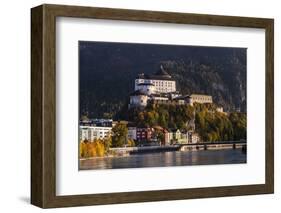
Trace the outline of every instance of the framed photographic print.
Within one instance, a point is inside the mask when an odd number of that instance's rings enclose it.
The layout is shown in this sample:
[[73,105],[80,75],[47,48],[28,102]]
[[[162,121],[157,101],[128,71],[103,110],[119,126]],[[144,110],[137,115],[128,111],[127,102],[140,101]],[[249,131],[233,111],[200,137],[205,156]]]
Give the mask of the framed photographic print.
[[31,203],[42,208],[170,200],[273,193],[274,189],[274,38],[274,24],[273,19],[193,14],[55,5],[42,5],[31,9],[31,87],[32,124],[31,157]]

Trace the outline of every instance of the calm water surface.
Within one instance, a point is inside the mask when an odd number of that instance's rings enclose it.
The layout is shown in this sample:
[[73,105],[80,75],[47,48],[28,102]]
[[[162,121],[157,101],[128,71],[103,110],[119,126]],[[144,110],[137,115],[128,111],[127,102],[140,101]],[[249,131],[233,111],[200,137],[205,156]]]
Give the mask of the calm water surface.
[[240,149],[226,149],[224,150],[212,150],[190,151],[164,152],[158,153],[151,153],[134,155],[123,157],[111,157],[97,158],[85,160],[80,160],[80,170],[93,169],[109,169],[132,168],[155,167],[177,166],[196,165],[228,164],[246,163],[246,154]]

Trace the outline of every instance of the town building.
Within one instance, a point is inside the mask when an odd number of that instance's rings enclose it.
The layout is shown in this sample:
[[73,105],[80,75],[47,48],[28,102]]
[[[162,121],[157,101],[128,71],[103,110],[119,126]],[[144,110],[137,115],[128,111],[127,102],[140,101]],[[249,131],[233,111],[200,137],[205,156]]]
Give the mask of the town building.
[[177,142],[181,139],[181,131],[178,129],[174,129],[173,132],[173,139],[176,143]]
[[[159,137],[158,139],[156,138],[153,139],[158,140],[157,142],[159,143],[160,142],[160,145],[170,145],[171,141],[173,137],[173,135],[170,135],[170,131],[167,129],[160,126],[153,126],[153,129],[154,133],[161,132],[163,135],[164,136],[162,140],[160,141],[159,142]],[[154,136],[154,137],[158,134],[153,134]]]
[[199,143],[200,141],[200,137],[198,133],[191,131],[189,132],[188,133],[188,143]]
[[112,127],[113,123],[113,120],[111,119],[82,119],[84,120],[80,120],[79,129],[79,137],[80,141],[84,141],[86,140],[90,142],[92,142],[97,139],[103,139],[108,138],[111,134]]
[[87,142],[90,138],[90,134],[88,130],[88,128],[84,127],[86,128],[81,128],[80,126],[79,131],[79,137],[80,141],[84,141],[87,140]]
[[171,144],[175,141],[173,141],[174,134],[172,130],[170,129],[165,129],[169,132],[168,133],[169,144]]
[[175,143],[177,144],[188,143],[188,132],[184,130],[180,131],[182,130],[177,129],[173,129],[172,131],[171,129],[170,143],[175,144]]
[[112,127],[93,126],[92,126],[80,126],[79,129],[80,141],[84,141],[86,140],[90,142],[92,142],[97,139],[105,139],[111,136],[111,133]]
[[153,128],[147,127],[148,128],[144,127],[142,128],[136,128],[136,140],[139,141],[146,141],[146,142],[151,140],[153,131]]
[[129,122],[124,120],[120,121],[113,121],[112,123],[112,127],[114,127],[118,124],[121,124],[127,126]]
[[128,127],[128,139],[137,140],[137,128],[135,127]]
[[108,127],[112,127],[113,121],[112,119],[83,119],[85,120],[80,120],[80,126],[99,126]]
[[170,145],[171,143],[172,138],[170,133],[169,130],[164,128],[163,130],[164,136],[164,141],[163,145]]
[[179,140],[177,141],[180,143],[184,143],[184,144],[188,143],[188,136],[189,132],[185,130],[182,130],[181,132],[181,136]]

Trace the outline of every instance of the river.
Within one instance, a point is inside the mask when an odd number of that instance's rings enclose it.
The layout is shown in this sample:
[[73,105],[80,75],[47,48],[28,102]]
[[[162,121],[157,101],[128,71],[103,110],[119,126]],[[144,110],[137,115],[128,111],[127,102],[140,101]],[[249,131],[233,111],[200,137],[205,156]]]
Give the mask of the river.
[[176,151],[168,152],[152,153],[132,155],[123,157],[107,157],[95,158],[84,160],[80,160],[80,170],[97,169],[109,169],[132,168],[155,167],[177,166],[198,165],[226,164],[246,163],[246,154],[240,149],[222,149],[220,150],[210,150],[188,151]]

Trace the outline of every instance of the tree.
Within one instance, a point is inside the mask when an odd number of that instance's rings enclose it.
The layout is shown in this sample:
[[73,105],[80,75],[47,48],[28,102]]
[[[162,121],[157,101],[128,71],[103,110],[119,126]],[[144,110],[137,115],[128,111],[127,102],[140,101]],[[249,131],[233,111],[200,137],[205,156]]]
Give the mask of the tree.
[[141,126],[149,127],[154,126],[160,126],[164,128],[178,129],[183,130],[188,130],[195,121],[195,131],[199,134],[203,141],[222,141],[246,139],[246,129],[247,125],[246,120],[246,113],[241,113],[233,112],[229,114],[224,114],[216,111],[217,107],[215,104],[204,104],[194,103],[194,106],[186,105],[179,105],[171,104],[167,105],[163,104],[149,104],[146,108],[142,109],[130,109],[128,113],[129,120],[136,123],[136,125]]
[[235,140],[246,139],[246,133],[247,123],[246,114],[244,113],[240,113],[234,112],[229,115],[229,118],[233,126],[233,136]]
[[145,121],[149,126],[153,126],[153,125],[157,124],[156,116],[156,112],[154,111],[149,111],[146,113],[146,117]]
[[107,138],[103,140],[105,151],[107,154],[109,150],[109,149],[112,145],[112,138],[111,137],[107,137]]
[[91,149],[94,149],[96,154],[96,156],[100,157],[104,156],[105,152],[105,148],[103,143],[102,140],[97,140],[93,145],[95,146]]
[[164,114],[166,113],[161,113],[159,117],[159,122],[158,122],[160,126],[165,127],[165,129],[168,125],[167,126],[167,121],[166,117],[169,117]]
[[86,146],[84,142],[82,140],[80,143],[80,149],[79,147],[80,154],[80,158],[84,158],[86,155],[86,151],[85,146]]
[[195,119],[196,127],[199,129],[205,129],[206,124],[205,126],[205,120],[204,116],[202,112],[198,112],[200,113],[196,113]]
[[128,130],[125,124],[118,122],[112,129],[112,147],[120,147],[124,146],[127,142],[127,138]]
[[132,139],[128,139],[128,146],[130,147],[134,147],[135,145],[135,141]]

